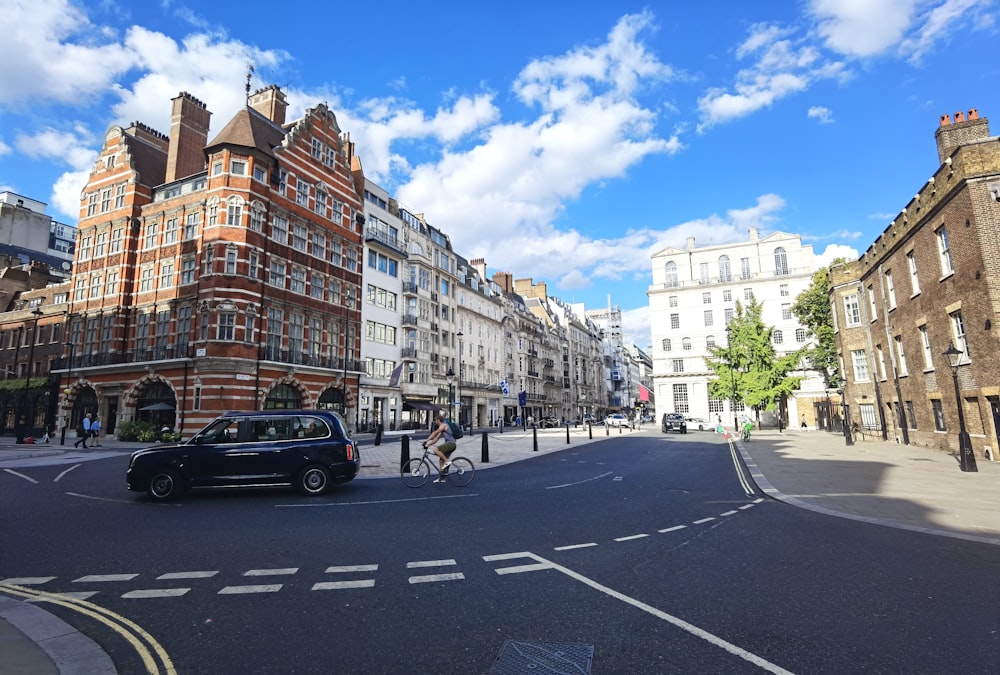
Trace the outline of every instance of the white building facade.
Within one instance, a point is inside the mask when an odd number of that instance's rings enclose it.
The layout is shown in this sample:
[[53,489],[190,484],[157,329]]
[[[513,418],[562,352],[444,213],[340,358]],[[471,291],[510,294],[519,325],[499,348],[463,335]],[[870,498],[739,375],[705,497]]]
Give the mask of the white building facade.
[[[811,245],[802,245],[800,236],[779,232],[760,238],[755,227],[751,228],[749,241],[696,248],[694,238],[689,238],[685,249],[668,248],[652,256],[652,283],[647,293],[649,297],[654,389],[658,413],[673,412],[714,420],[719,417],[728,422],[744,407],[731,401],[710,399],[707,386],[713,375],[705,363],[709,347],[727,345],[726,326],[734,315],[737,301],[746,306],[753,297],[762,305],[762,321],[774,328],[773,341],[778,356],[812,344],[807,329],[799,323],[790,310],[798,295],[809,287],[816,266]],[[824,397],[825,379],[821,373],[804,370],[793,373],[805,377],[794,397],[787,401],[787,421],[800,419],[798,400]]]

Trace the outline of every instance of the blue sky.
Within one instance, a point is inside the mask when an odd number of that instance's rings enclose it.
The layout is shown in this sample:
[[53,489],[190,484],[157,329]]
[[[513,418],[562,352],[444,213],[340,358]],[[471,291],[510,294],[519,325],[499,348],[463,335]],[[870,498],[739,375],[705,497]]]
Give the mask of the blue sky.
[[0,0],[5,23],[0,59],[0,187],[46,202],[54,218],[75,225],[81,189],[108,127],[137,120],[168,132],[170,99],[183,89],[209,104],[215,133],[243,105],[246,62],[255,64],[253,88],[278,83],[289,95],[292,116],[325,101],[354,140],[367,175],[450,234],[460,255],[485,258],[489,269],[547,282],[550,293],[594,308],[612,302],[625,310],[625,330],[640,347],[648,344],[647,298],[651,254],[694,235],[699,245],[743,240],[750,226],[802,234],[823,261],[863,251],[938,167],[933,135],[941,115],[977,108],[982,116],[1000,118],[999,0],[838,0],[678,2],[507,1],[457,2],[237,2]]

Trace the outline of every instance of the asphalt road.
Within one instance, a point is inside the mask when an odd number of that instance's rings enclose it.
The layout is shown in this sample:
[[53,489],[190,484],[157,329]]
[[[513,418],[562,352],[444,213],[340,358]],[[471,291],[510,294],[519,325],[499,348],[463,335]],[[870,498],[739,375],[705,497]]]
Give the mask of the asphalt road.
[[[32,579],[32,588],[73,594],[93,607],[46,606],[108,650],[122,674],[142,671],[141,652],[123,634],[147,636],[178,673],[518,673],[552,664],[591,673],[848,672],[962,673],[995,672],[1000,659],[998,551],[991,546],[833,518],[762,498],[741,483],[728,447],[715,435],[615,438],[479,473],[468,488],[429,484],[413,491],[396,479],[356,480],[317,500],[278,490],[194,494],[178,504],[156,504],[124,490],[125,455],[69,465],[55,462],[0,473],[0,508],[4,514],[0,579]],[[95,607],[132,622],[127,632],[96,619]]]

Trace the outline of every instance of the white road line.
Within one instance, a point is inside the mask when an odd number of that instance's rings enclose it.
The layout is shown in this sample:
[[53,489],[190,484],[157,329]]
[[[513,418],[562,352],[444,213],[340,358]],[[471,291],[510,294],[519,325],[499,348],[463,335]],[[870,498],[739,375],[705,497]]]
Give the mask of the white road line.
[[282,584],[273,584],[271,585],[254,585],[232,586],[227,586],[221,589],[217,594],[245,594],[262,593],[277,592],[282,588]]
[[639,534],[622,537],[616,538],[613,540],[616,542],[622,542],[627,541],[644,538],[649,536],[648,534]]
[[496,554],[483,556],[483,560],[489,562],[507,560],[519,558],[538,558],[529,552],[516,552],[518,553]]
[[513,567],[501,568],[494,569],[498,575],[514,574],[550,569],[549,565],[542,563],[533,564],[517,566]]
[[315,502],[291,504],[278,504],[274,506],[277,508],[294,508],[317,507],[333,507],[367,505],[375,505],[436,500],[449,499],[460,499],[478,497],[478,493],[464,493],[455,495],[445,495],[429,497],[421,497],[398,499],[349,502]]
[[[75,592],[63,592],[58,594],[59,596],[64,597],[81,600],[86,600],[93,596],[98,594],[98,591],[79,591]],[[49,602],[50,600],[44,597],[40,597],[36,598],[28,599],[27,602]]]
[[274,569],[254,569],[246,571],[242,576],[268,576],[289,575],[293,575],[298,572],[298,568],[276,568]]
[[219,571],[192,571],[190,572],[184,572],[168,573],[161,575],[156,578],[158,580],[168,580],[187,579],[208,578],[217,575]]
[[562,551],[571,550],[590,547],[597,546],[597,543],[592,542],[590,543],[578,544],[572,545],[568,545],[554,548],[555,551]]
[[28,476],[15,471],[11,469],[4,469],[4,471],[12,475],[16,476],[32,483],[38,484],[38,481]]
[[320,582],[313,585],[311,590],[335,590],[355,588],[369,588],[375,586],[375,579],[364,579],[358,580],[332,582]]
[[83,465],[81,464],[76,464],[60,473],[54,478],[53,482],[58,482],[67,474],[71,471]]
[[122,581],[128,581],[137,577],[139,574],[106,574],[104,575],[89,575],[73,580],[73,583],[109,582]]
[[763,502],[764,500],[763,498],[759,498],[753,501],[754,504],[758,504]]
[[687,525],[678,525],[672,527],[658,530],[659,533],[667,533],[676,531],[686,529]]
[[450,566],[458,564],[454,559],[447,559],[449,560],[421,561],[408,562],[406,566],[407,569],[431,567]]
[[[118,499],[99,497],[67,491],[65,494],[71,496],[83,498],[98,501],[117,503],[132,503],[132,500],[128,500]],[[174,504],[171,506],[179,507],[183,505],[178,504]]]
[[451,581],[465,579],[464,574],[460,573],[452,573],[448,574],[444,574],[426,575],[409,577],[409,584],[428,583],[439,581]]
[[753,504],[748,504],[738,507],[741,510],[745,510],[753,507],[755,504],[751,503]]
[[679,618],[625,595],[562,566],[529,552],[525,552],[521,554],[504,554],[511,557],[529,557],[550,568],[558,571],[600,592],[650,614],[673,625],[730,653],[749,662],[766,671],[782,675],[793,675],[789,672],[757,655],[747,651]]
[[725,517],[738,514],[738,511],[734,510],[731,510],[720,514],[720,517]]
[[49,576],[47,577],[27,577],[9,578],[0,580],[0,583],[26,586],[44,584],[57,578],[53,576]]
[[371,565],[340,566],[333,566],[329,567],[324,571],[327,573],[337,573],[360,572],[376,571],[379,567],[376,563]]
[[178,597],[183,596],[191,590],[190,588],[175,588],[171,589],[159,589],[137,590],[125,593],[121,597],[127,599],[150,599],[155,598]]
[[601,479],[613,474],[613,472],[606,472],[606,473],[590,478],[575,482],[551,486],[546,487],[545,489],[557,489],[584,484],[590,482]]
[[709,518],[704,518],[693,522],[693,524],[698,525],[713,521],[716,518],[712,517],[707,517]]

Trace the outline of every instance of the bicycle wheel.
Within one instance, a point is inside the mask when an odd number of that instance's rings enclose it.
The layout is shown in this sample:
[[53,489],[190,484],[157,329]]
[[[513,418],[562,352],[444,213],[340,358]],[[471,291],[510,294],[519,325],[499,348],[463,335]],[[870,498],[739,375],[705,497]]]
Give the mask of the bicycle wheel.
[[450,483],[456,486],[464,486],[469,484],[473,479],[475,475],[475,468],[471,460],[464,457],[458,457],[453,459],[448,471],[447,477]]
[[423,486],[427,481],[430,475],[431,467],[423,457],[411,459],[403,466],[401,473],[401,479],[406,486],[413,488],[417,488]]

